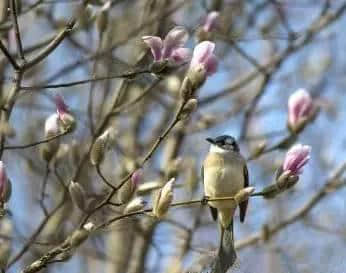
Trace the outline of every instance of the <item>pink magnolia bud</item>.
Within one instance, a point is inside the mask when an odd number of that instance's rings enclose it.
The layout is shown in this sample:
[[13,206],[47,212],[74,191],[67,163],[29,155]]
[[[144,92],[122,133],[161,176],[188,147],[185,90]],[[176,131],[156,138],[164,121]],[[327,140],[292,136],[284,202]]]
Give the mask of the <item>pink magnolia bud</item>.
[[135,185],[138,186],[138,185],[142,179],[143,175],[143,173],[142,169],[138,169],[132,174],[131,178],[131,182]]
[[150,48],[155,62],[167,60],[171,61],[175,64],[179,64],[187,61],[190,57],[190,50],[186,48],[182,48],[188,39],[188,33],[184,27],[177,26],[168,33],[163,41],[160,37],[154,36],[143,36],[142,39],[145,44]]
[[218,26],[220,13],[216,11],[213,11],[209,13],[208,14],[206,17],[203,25],[202,28],[205,32],[210,32],[212,31]]
[[58,94],[58,95],[55,96],[55,102],[57,110],[57,113],[59,117],[59,119],[64,130],[69,130],[71,131],[75,129],[76,123],[75,118],[69,113],[68,108],[68,107],[64,101],[62,96]]
[[302,121],[310,116],[313,110],[313,101],[309,93],[304,89],[298,89],[297,91],[292,94],[289,98],[288,103],[288,123],[291,128],[297,127],[301,121]]
[[1,199],[1,198],[5,189],[7,181],[7,177],[5,169],[5,167],[2,161],[0,161],[0,201]]
[[57,94],[54,99],[55,101],[57,112],[59,116],[60,119],[62,119],[62,116],[66,113],[68,112],[68,107],[65,103],[63,97],[59,94]]
[[213,42],[207,41],[203,41],[196,46],[193,52],[193,54],[190,66],[190,70],[197,70],[202,69],[205,73],[207,75],[211,75],[216,72],[218,63],[217,59],[213,52],[215,48],[215,44]]
[[283,171],[290,171],[291,176],[292,175],[298,175],[302,173],[302,169],[305,164],[309,161],[310,157],[310,155],[311,147],[307,145],[297,144],[296,144],[287,152],[283,165]]
[[143,170],[139,169],[135,171],[131,177],[130,181],[127,182],[119,189],[118,194],[119,201],[124,204],[129,202],[134,195],[137,190],[138,186],[139,183],[142,177],[142,171]]

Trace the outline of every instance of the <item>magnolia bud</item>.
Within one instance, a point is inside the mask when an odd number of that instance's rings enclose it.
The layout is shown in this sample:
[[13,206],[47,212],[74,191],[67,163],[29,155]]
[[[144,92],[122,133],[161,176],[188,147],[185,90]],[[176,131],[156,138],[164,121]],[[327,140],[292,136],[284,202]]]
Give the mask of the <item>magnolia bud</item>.
[[268,186],[264,188],[261,194],[266,199],[270,199],[290,188],[296,184],[300,178],[296,175],[292,175],[291,171],[288,170],[284,171],[282,167],[282,166],[277,170],[276,175],[276,183]]
[[198,103],[197,99],[193,98],[192,98],[188,100],[188,101],[185,105],[181,113],[180,114],[180,119],[184,119],[188,118],[191,113],[197,110]]
[[89,237],[90,233],[95,227],[96,226],[92,223],[90,222],[82,226],[84,227],[79,229],[75,231],[74,231],[69,240],[70,246],[73,248],[75,248],[79,246]]
[[109,130],[106,130],[105,132],[96,139],[92,147],[90,154],[90,158],[92,165],[99,165],[103,161],[105,154],[107,143],[109,139]]
[[76,121],[72,114],[66,113],[64,113],[64,114],[60,116],[60,124],[61,124],[64,131],[67,131],[71,132],[75,130],[76,126]]
[[72,200],[75,205],[80,209],[83,211],[87,210],[86,209],[86,196],[85,192],[83,188],[79,183],[72,181],[71,181],[68,189]]
[[288,104],[288,127],[292,133],[297,133],[302,130],[305,126],[308,120],[312,118],[315,108],[313,100],[310,94],[304,89],[299,89],[289,97]]
[[147,182],[140,185],[139,186],[137,190],[137,194],[141,194],[142,195],[148,193],[152,191],[160,188],[161,186],[161,185],[160,181],[149,181],[151,182]]
[[191,80],[187,77],[185,77],[181,86],[180,91],[180,95],[183,100],[184,101],[188,101],[191,97],[193,93],[192,85]]
[[265,149],[267,146],[267,145],[266,141],[263,141],[261,142],[255,146],[255,147],[252,153],[251,158],[251,159],[255,159],[262,154]]
[[297,144],[293,146],[292,146],[286,154],[284,162],[282,167],[283,171],[290,171],[291,176],[292,175],[298,175],[302,172],[304,165],[306,165],[310,158],[311,147],[307,145]]
[[3,191],[3,195],[4,196],[0,197],[1,198],[3,203],[7,203],[9,200],[12,194],[12,184],[10,179],[7,180],[7,185],[4,192]]
[[128,203],[124,210],[124,214],[128,214],[133,212],[141,210],[146,206],[147,202],[140,197],[136,197],[138,198],[135,198]]
[[[58,151],[60,142],[59,139],[55,139],[53,140],[48,142],[41,146],[41,155],[43,159],[47,162],[51,162],[49,161],[53,158],[57,151]],[[48,137],[49,139],[49,136]]]
[[5,166],[1,160],[0,163],[0,204],[2,204],[6,203],[9,199],[11,195],[12,191],[12,186],[10,181],[8,178],[6,173]]
[[[50,138],[55,136],[59,134],[60,133],[59,120],[59,115],[58,113],[54,113],[47,118],[45,122],[45,126],[44,133],[46,138]],[[44,143],[45,144],[41,146],[41,155],[44,160],[48,162],[51,160],[58,150],[60,142],[59,139],[54,139],[54,140]]]
[[54,113],[47,118],[45,122],[45,126],[44,133],[47,138],[57,135],[60,133],[59,124],[59,115],[58,113]]
[[292,174],[291,171],[287,170],[289,171],[284,171],[278,178],[276,181],[276,185],[277,185],[279,191],[282,191],[287,189],[291,187],[296,184],[299,179],[299,176],[295,175]]
[[0,1],[0,23],[4,22],[7,18],[8,14],[8,3],[10,2],[6,1]]
[[157,194],[155,200],[154,199],[153,214],[158,218],[162,218],[168,211],[170,205],[173,200],[173,186],[176,178],[172,178],[167,182]]
[[193,89],[199,88],[206,80],[207,76],[211,75],[216,72],[218,63],[217,59],[213,52],[215,48],[215,44],[209,41],[203,41],[195,47],[191,61],[189,70],[187,76],[191,81]]
[[131,179],[130,181],[125,182],[125,184],[119,189],[118,194],[119,201],[123,204],[125,204],[130,201],[130,200],[133,196],[134,195],[137,188],[137,182],[135,179]]
[[250,195],[255,191],[255,188],[253,187],[247,187],[242,189],[235,195],[235,197],[234,198],[237,203],[238,204],[249,199]]
[[192,87],[193,90],[195,90],[202,86],[204,82],[205,82],[207,78],[207,74],[206,71],[202,65],[195,67],[194,69],[190,69],[188,72],[187,76],[190,80]]

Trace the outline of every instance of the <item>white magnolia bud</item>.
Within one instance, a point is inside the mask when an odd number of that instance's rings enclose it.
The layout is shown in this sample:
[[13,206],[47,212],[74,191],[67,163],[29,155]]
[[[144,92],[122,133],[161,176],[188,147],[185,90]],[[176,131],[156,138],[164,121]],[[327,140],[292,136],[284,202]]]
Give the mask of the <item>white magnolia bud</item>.
[[180,91],[180,95],[184,102],[190,99],[192,95],[194,90],[193,91],[191,80],[187,77],[185,77],[181,86]]
[[189,117],[191,113],[192,113],[197,110],[198,103],[197,99],[193,98],[192,98],[188,100],[183,109],[180,115],[181,120],[182,119],[185,119]]
[[71,181],[68,189],[72,200],[75,205],[80,209],[83,211],[85,211],[86,207],[86,196],[85,192],[83,188],[79,183],[72,181]]
[[253,187],[247,187],[241,190],[236,194],[234,198],[237,203],[238,204],[249,199],[250,195],[255,191],[255,188]]
[[59,115],[56,113],[54,113],[47,118],[45,122],[45,127],[44,132],[46,137],[48,138],[59,134],[60,130],[59,129]]
[[99,165],[103,161],[105,154],[107,146],[110,136],[110,130],[106,130],[106,131],[96,139],[92,147],[90,154],[90,160],[93,166],[94,165]]
[[158,193],[155,199],[153,209],[153,214],[158,218],[162,218],[168,211],[170,205],[173,200],[173,188],[175,180],[175,178],[172,178],[166,183]]
[[91,231],[92,231],[95,229],[95,225],[91,222],[90,222],[86,224],[81,228],[74,231],[69,240],[69,242],[72,248],[75,248],[81,245],[89,236]]
[[159,181],[151,181],[142,184],[138,186],[137,194],[145,194],[153,190],[159,189],[160,188],[162,183]]
[[133,212],[141,210],[145,207],[147,203],[144,199],[140,197],[136,197],[128,203],[124,210],[124,214],[128,214]]

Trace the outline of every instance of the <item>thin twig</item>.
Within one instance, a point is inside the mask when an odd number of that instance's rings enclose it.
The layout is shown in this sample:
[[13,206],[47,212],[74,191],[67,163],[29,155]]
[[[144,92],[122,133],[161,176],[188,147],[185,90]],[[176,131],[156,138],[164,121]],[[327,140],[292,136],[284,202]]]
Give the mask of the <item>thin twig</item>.
[[0,39],[0,48],[1,50],[9,61],[15,70],[19,70],[20,68],[20,67],[15,60],[11,55],[5,46]]
[[48,181],[50,170],[49,166],[49,162],[47,162],[46,165],[46,169],[44,177],[42,183],[41,187],[40,198],[39,202],[43,212],[46,217],[48,216],[48,211],[44,203],[46,188]]
[[45,48],[34,57],[26,62],[23,67],[25,71],[26,70],[34,66],[39,63],[52,53],[60,44],[65,38],[65,37],[71,33],[76,23],[76,19],[72,19],[66,26],[64,30],[59,33]]
[[116,190],[116,187],[111,184],[104,176],[102,173],[99,165],[96,165],[96,167],[97,173],[105,184],[113,190]]
[[32,143],[20,145],[6,146],[4,146],[3,150],[5,150],[24,149],[36,146],[42,144],[47,143],[63,136],[69,133],[71,131],[67,130],[66,131],[57,135]]
[[10,5],[12,22],[15,29],[15,34],[17,49],[18,52],[20,57],[25,64],[25,58],[22,43],[21,36],[18,23],[17,9],[15,0],[10,0]]
[[53,89],[69,87],[86,84],[91,82],[95,82],[100,81],[112,79],[127,78],[132,78],[140,74],[149,73],[151,72],[148,70],[140,70],[142,71],[138,71],[130,72],[118,75],[99,77],[93,77],[93,78],[76,81],[67,82],[59,84],[32,86],[23,86],[22,85],[21,90],[30,90],[49,89]]

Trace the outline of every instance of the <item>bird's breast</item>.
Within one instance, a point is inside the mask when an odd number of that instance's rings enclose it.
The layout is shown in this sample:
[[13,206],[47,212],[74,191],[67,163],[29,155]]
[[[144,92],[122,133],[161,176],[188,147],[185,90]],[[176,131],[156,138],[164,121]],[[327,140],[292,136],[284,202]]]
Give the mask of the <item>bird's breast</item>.
[[[233,196],[240,190],[244,187],[244,177],[243,173],[244,163],[241,157],[233,157],[216,154],[212,154],[210,153],[204,162],[204,187],[205,195],[211,198]],[[220,202],[222,201],[212,204],[215,207],[221,207],[226,206],[228,202]]]

